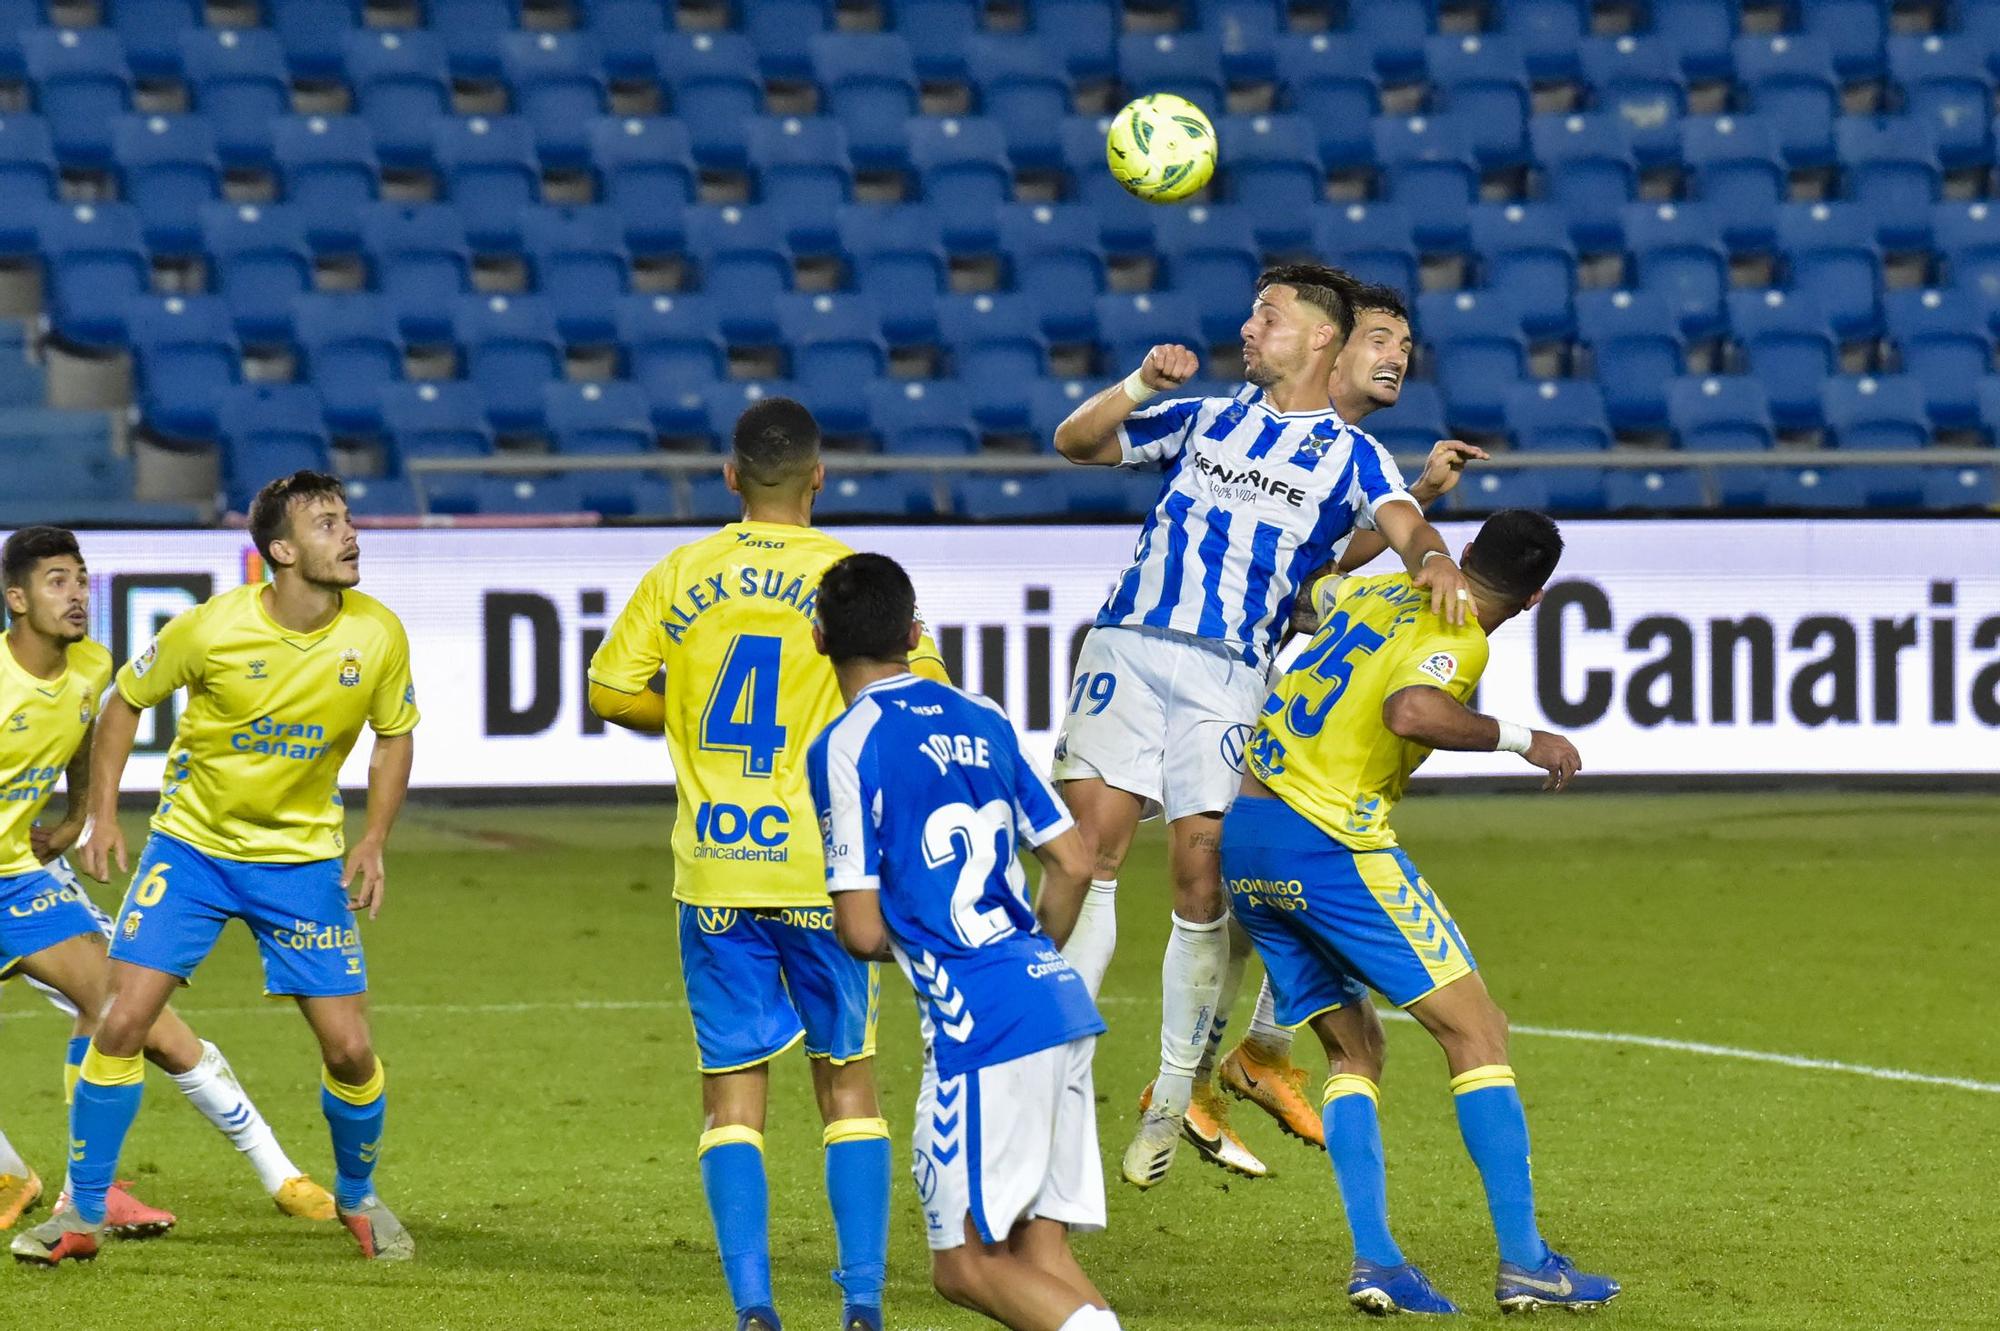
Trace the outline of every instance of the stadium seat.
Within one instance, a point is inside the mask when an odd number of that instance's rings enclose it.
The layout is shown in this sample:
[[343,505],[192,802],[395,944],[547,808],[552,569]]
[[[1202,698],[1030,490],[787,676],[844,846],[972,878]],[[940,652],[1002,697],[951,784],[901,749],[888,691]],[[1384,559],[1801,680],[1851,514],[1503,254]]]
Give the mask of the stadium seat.
[[879,518],[925,517],[936,514],[935,480],[928,471],[889,471],[885,472],[844,472],[830,476],[814,506],[815,517],[850,518],[874,517]]
[[318,253],[354,251],[360,239],[355,220],[361,210],[376,198],[379,187],[379,165],[368,125],[356,117],[292,116],[279,121],[273,130],[273,147],[285,198],[306,221],[307,239]]
[[[921,198],[940,215],[946,247],[955,253],[989,253],[998,241],[994,221],[1001,207],[1012,198],[1013,167],[1006,153],[1005,135],[998,123],[986,118],[924,117],[908,122],[910,161],[920,181]],[[1100,138],[1097,176],[1107,179]]]
[[1372,123],[1381,112],[1379,83],[1368,54],[1355,39],[1336,34],[1286,34],[1277,44],[1278,83],[1291,111],[1303,118],[1316,135],[1319,160],[1326,169],[1340,171],[1374,165]]
[[144,297],[133,302],[126,313],[133,354],[135,390],[140,417],[155,433],[171,439],[208,441],[218,437],[218,405],[241,379],[241,352],[225,301],[215,296]]
[[1572,301],[1575,290],[1577,257],[1560,210],[1547,204],[1499,204],[1478,206],[1472,211],[1471,246],[1481,257],[1483,276],[1480,285],[1506,301],[1519,314],[1524,332],[1532,339],[1566,338],[1574,324]]
[[1418,290],[1419,276],[1417,245],[1409,212],[1395,203],[1355,203],[1325,205],[1314,211],[1313,251],[1329,262],[1337,264],[1361,280],[1386,285],[1407,295]]
[[384,518],[413,516],[422,513],[422,508],[413,483],[402,477],[376,476],[347,479],[344,484],[345,496],[351,516],[358,518]]
[[1792,289],[1810,290],[1843,342],[1872,338],[1879,328],[1879,294],[1883,284],[1882,261],[1874,240],[1873,219],[1868,210],[1858,204],[1837,203],[1785,204],[1778,213],[1778,245],[1786,260],[1787,283]]
[[774,345],[779,339],[773,308],[778,297],[792,289],[793,263],[789,242],[767,211],[726,206],[692,208],[687,215],[687,247],[697,263],[701,289],[721,312],[721,331],[732,345]]
[[1168,94],[1185,98],[1213,118],[1225,111],[1226,91],[1221,65],[1220,44],[1213,35],[1196,32],[1127,33],[1118,40],[1118,62],[1121,81],[1135,95]]
[[869,391],[869,412],[873,427],[885,453],[910,455],[967,456],[978,453],[981,441],[974,429],[970,400],[962,385],[951,381],[888,380],[874,384]]
[[1561,209],[1567,218],[1571,238],[1582,252],[1599,253],[1623,249],[1624,238],[1622,221],[1625,208],[1637,196],[1637,168],[1624,124],[1611,113],[1535,117],[1530,123],[1530,143],[1543,183],[1543,199]]
[[1835,376],[1823,387],[1823,408],[1830,444],[1846,449],[1921,449],[1931,442],[1932,424],[1924,404],[1923,385],[1912,376],[1904,375]]
[[813,37],[811,48],[814,78],[822,93],[822,110],[842,126],[854,166],[863,171],[899,171],[908,167],[906,122],[919,113],[919,85],[910,44],[901,34],[833,32]]
[[[49,21],[45,0],[0,0],[0,30],[12,34],[19,34],[44,25]],[[0,43],[0,79],[19,82],[25,75],[25,64],[20,44],[18,40]]]
[[1012,288],[1027,297],[1038,313],[1041,329],[1053,343],[1092,342],[1096,334],[1096,299],[1107,287],[1106,259],[1097,215],[1086,206],[1075,204],[1011,204],[1001,210],[997,237],[1001,252],[1009,257]]
[[664,7],[653,0],[591,0],[580,7],[585,28],[602,54],[605,73],[611,81],[621,83],[645,83],[658,79],[657,42],[669,32],[670,17]]
[[1683,334],[1691,339],[1710,336],[1722,331],[1724,297],[1729,288],[1728,264],[1714,216],[1700,203],[1638,203],[1625,209],[1626,246],[1632,257],[1638,286],[1663,298]]
[[677,490],[673,478],[648,470],[618,471],[612,470],[590,470],[576,476],[583,510],[611,517],[640,517],[662,520],[673,519],[679,507]]
[[1046,374],[1048,342],[1041,329],[1034,301],[1026,295],[984,294],[950,295],[938,308],[940,340],[949,353],[950,373],[964,386],[971,414],[986,428],[998,432],[1026,428],[1030,423],[1029,404],[1020,387],[1038,381]]
[[978,113],[1001,126],[1008,158],[1021,169],[1056,170],[1064,166],[1060,128],[1071,109],[1075,87],[1065,68],[1051,61],[1041,45],[1032,37],[1010,34],[977,33],[962,47],[966,77],[976,91]]
[[1119,186],[1106,169],[1106,139],[1111,119],[1107,116],[1070,116],[1058,127],[1070,184],[1065,199],[1088,210],[1097,220],[1102,247],[1109,253],[1135,255],[1151,253],[1155,221],[1159,207],[1137,199]]
[[1368,417],[1362,427],[1394,454],[1426,454],[1436,441],[1448,435],[1443,397],[1433,382],[1406,379],[1402,385],[1397,403]]
[[670,403],[686,390],[703,388],[727,376],[726,351],[716,310],[699,294],[660,294],[630,294],[619,301],[615,310],[617,341],[625,356],[625,375],[646,391],[653,404]]
[[521,211],[540,201],[542,177],[530,125],[519,116],[443,117],[433,125],[433,153],[444,194],[466,220],[468,239],[476,252],[518,253],[520,235],[517,220]]
[[1097,390],[1097,385],[1078,380],[1062,379],[1043,379],[1023,386],[1029,424],[1029,431],[1038,452],[1053,455],[1053,435],[1060,423]]
[[238,512],[247,511],[251,497],[266,483],[301,469],[331,471],[330,440],[318,392],[310,386],[299,384],[241,384],[224,393],[218,415],[222,449],[222,469],[230,506]]
[[1199,349],[1203,344],[1199,310],[1187,296],[1176,292],[1110,293],[1097,298],[1097,320],[1103,368],[1105,375],[1121,375],[1139,366],[1155,344],[1172,343]]
[[618,213],[627,245],[638,254],[678,253],[685,240],[681,214],[697,195],[697,174],[687,125],[673,117],[607,117],[594,120],[588,128],[590,155],[599,177],[598,199]]
[[1749,370],[1767,389],[1775,423],[1781,429],[1796,430],[1815,429],[1821,425],[1821,389],[1838,368],[1838,352],[1834,328],[1810,289],[1731,292],[1729,299],[1730,321],[1734,338],[1743,348]]
[[1466,242],[1470,206],[1478,196],[1479,176],[1472,148],[1472,133],[1463,118],[1449,114],[1377,118],[1373,128],[1375,152],[1381,168],[1386,197],[1401,206],[1410,217],[1416,242],[1423,251],[1462,252]]
[[528,517],[585,512],[582,483],[577,476],[557,472],[528,475],[472,476],[441,475],[428,478],[425,485],[432,498],[432,512],[514,517]]
[[1128,472],[1121,468],[1088,468],[1083,475],[1071,477],[1063,493],[1063,511],[1070,517],[1100,522],[1130,520],[1150,514],[1161,497],[1160,473],[1145,471]]
[[149,292],[150,264],[136,210],[122,203],[56,205],[42,212],[37,243],[44,259],[45,307],[53,334],[74,348],[100,351],[126,342],[125,311],[132,302]]
[[1788,196],[1789,176],[1779,154],[1777,132],[1763,117],[1752,114],[1693,118],[1682,122],[1680,155],[1692,175],[1696,195],[1718,222],[1724,244],[1732,252],[1768,252],[1774,243],[1776,211]]
[[393,306],[383,298],[370,293],[299,296],[293,306],[293,340],[302,353],[302,376],[319,390],[328,424],[336,434],[375,435],[383,431],[381,408],[384,389],[404,378],[405,345]]
[[[887,0],[888,28],[900,34],[910,44],[916,73],[920,79],[933,82],[970,82],[979,87],[980,80],[969,73],[973,50],[986,36],[981,29],[981,6],[968,0]],[[1025,43],[1040,48],[1031,37]]]
[[0,254],[24,254],[34,251],[37,217],[41,205],[55,201],[58,192],[59,170],[48,126],[40,117],[28,114],[0,114],[0,198],[9,199],[11,206],[0,212]]
[[1203,338],[1198,353],[1211,345],[1235,343],[1248,311],[1248,301],[1263,263],[1253,231],[1254,209],[1249,205],[1197,205],[1163,210],[1156,231],[1156,247],[1164,266],[1165,285],[1196,308]]
[[380,161],[400,170],[429,166],[435,125],[453,114],[450,70],[443,41],[433,33],[420,30],[370,29],[349,32],[345,40],[345,78],[352,94],[355,111],[369,126]]
[[560,170],[582,169],[591,165],[590,125],[609,110],[609,92],[600,51],[588,34],[537,31],[504,33],[499,46],[503,76],[510,89],[514,112],[529,121],[538,155],[544,166]]
[[1352,37],[1367,54],[1367,62],[1384,82],[1402,84],[1421,80],[1425,70],[1426,42],[1431,32],[1431,17],[1425,0],[1372,0],[1348,8]]
[[312,289],[312,262],[302,219],[290,205],[211,203],[201,209],[201,247],[207,256],[209,287],[228,301],[237,334],[246,343],[276,344],[289,338],[291,300]]
[[1487,513],[1513,508],[1524,508],[1546,512],[1553,507],[1547,482],[1549,469],[1488,468],[1470,476],[1451,495],[1451,510],[1454,515],[1465,513]]
[[655,438],[646,394],[633,383],[616,381],[554,382],[543,386],[544,414],[555,453],[570,455],[645,454],[655,452]]
[[1468,140],[1479,166],[1489,169],[1519,165],[1527,159],[1526,129],[1530,110],[1530,81],[1523,52],[1511,38],[1497,33],[1456,33],[1434,37],[1426,42],[1426,64],[1436,109],[1450,114],[1466,128]]
[[204,117],[188,116],[121,116],[113,125],[113,154],[120,176],[122,198],[139,211],[146,243],[156,254],[189,255],[200,250],[200,212],[203,206],[221,197],[222,175],[214,138]]
[[1219,153],[1232,201],[1249,209],[1252,229],[1262,249],[1272,252],[1304,251],[1311,243],[1311,214],[1324,198],[1325,182],[1310,122],[1297,115],[1222,116],[1216,123]]
[[1994,159],[1990,84],[1983,53],[1973,41],[1931,33],[1890,37],[1887,50],[1890,79],[1902,89],[1904,113],[1926,128],[1939,150],[1940,163],[1948,171],[1990,166]]
[[1678,57],[1683,73],[1691,80],[1728,79],[1732,73],[1731,44],[1736,35],[1738,5],[1732,0],[1650,0],[1651,33],[1668,42]]
[[779,327],[790,352],[791,374],[828,434],[858,433],[867,429],[867,388],[886,372],[887,352],[880,310],[871,298],[854,292],[785,295],[776,302]]
[[180,41],[185,34],[201,29],[204,19],[203,0],[100,0],[103,23],[118,37],[134,77],[154,84],[179,80],[183,72]]
[[1065,495],[1049,474],[1040,472],[1017,473],[967,473],[954,475],[951,484],[952,502],[955,516],[969,521],[1018,522],[1049,518],[1062,511]]
[[1663,35],[1642,36],[1626,35],[1586,39],[1579,52],[1584,81],[1592,90],[1597,109],[1615,117],[1625,132],[1626,141],[1641,163],[1651,166],[1678,157],[1677,127],[1687,111],[1687,85],[1678,53]]
[[747,166],[745,135],[748,126],[762,118],[765,107],[764,85],[757,65],[756,50],[740,32],[668,32],[654,49],[662,80],[669,92],[671,114],[687,126],[695,159],[705,169],[741,170]]
[[1935,247],[1944,260],[1944,276],[1951,285],[1968,291],[1976,289],[2000,294],[2000,209],[1985,200],[1942,203],[1933,212],[1932,226]]
[[391,384],[382,390],[380,412],[393,451],[400,462],[415,458],[460,457],[484,457],[494,452],[494,435],[477,388],[463,381],[423,381]]
[[1980,426],[1979,387],[1993,365],[1993,341],[1981,304],[1966,290],[1892,290],[1885,294],[1884,312],[1887,337],[1897,348],[1902,371],[1922,385],[1926,408],[1933,422],[1941,428],[1972,429]]
[[363,0],[261,0],[264,15],[285,50],[287,62],[293,77],[310,81],[327,81],[341,76],[348,35],[361,27]]
[[1607,470],[1605,478],[1606,508],[1613,512],[1685,512],[1704,508],[1706,499],[1700,476],[1693,469],[1681,467]]
[[1517,448],[1528,451],[1588,451],[1609,449],[1613,441],[1604,396],[1596,384],[1588,380],[1570,379],[1518,383],[1506,388],[1504,402],[1507,429]]
[[935,213],[921,205],[851,205],[837,218],[841,250],[846,256],[854,287],[870,296],[884,313],[884,332],[892,346],[933,344],[937,338],[937,303],[949,287],[949,268],[942,238],[942,226]]
[[1429,292],[1418,298],[1417,336],[1434,350],[1435,377],[1444,392],[1449,422],[1454,429],[1496,434],[1505,430],[1506,393],[1526,376],[1526,348],[1517,314],[1504,300],[1484,292]]
[[617,303],[630,289],[631,260],[616,211],[604,206],[525,209],[519,220],[523,249],[534,274],[534,287],[551,305],[561,337],[569,344],[608,344],[615,339],[614,313]]
[[1885,69],[1885,46],[1889,6],[1880,0],[1812,0],[1797,7],[1804,32],[1826,40],[1837,75],[1845,84],[1880,79]]
[[479,295],[461,297],[456,307],[455,338],[462,351],[461,362],[465,376],[480,390],[493,428],[500,433],[539,433],[544,425],[542,387],[564,377],[564,356],[552,310],[535,296]]
[[1854,468],[1809,465],[1773,467],[1765,470],[1761,507],[1800,511],[1836,511],[1860,509],[1868,505],[1867,495]]
[[842,125],[828,117],[787,117],[762,120],[749,127],[746,149],[759,182],[761,205],[781,218],[790,245],[801,254],[833,253],[839,242],[834,220],[841,206],[851,201],[854,170]]
[[444,344],[452,339],[454,314],[458,298],[472,292],[471,251],[461,214],[449,205],[384,203],[370,205],[361,211],[362,247],[371,268],[372,286],[390,299],[403,333],[412,343]]
[[1092,81],[1110,79],[1116,71],[1119,11],[1113,0],[1030,0],[1028,7],[1031,32],[1059,64],[1077,81]]
[[756,53],[764,79],[803,82],[811,80],[811,39],[834,26],[834,0],[752,0],[738,9],[742,29]]
[[265,28],[221,30],[200,29],[180,35],[180,59],[193,110],[205,118],[213,130],[217,150],[224,167],[268,167],[271,162],[271,125],[291,111],[291,92],[284,50],[277,37]]
[[1735,452],[1769,450],[1776,445],[1776,427],[1768,397],[1760,380],[1750,376],[1705,376],[1676,378],[1666,386],[1668,415],[1680,448],[1693,452]]
[[1996,491],[1996,470],[1992,467],[1928,467],[1923,469],[1921,478],[1926,508],[1946,511],[1963,510],[1987,513],[2000,501],[2000,491]]
[[501,39],[519,25],[520,11],[516,0],[425,0],[429,28],[443,37],[453,78],[468,81],[494,81],[504,77],[500,49]]
[[1665,300],[1655,292],[1595,290],[1580,292],[1574,305],[1579,341],[1590,348],[1593,373],[1604,392],[1609,419],[1615,430],[1647,431],[1665,428],[1668,422],[1666,385],[1685,371],[1685,342]]
[[1910,117],[1876,123],[1857,116],[1841,120],[1835,131],[1846,186],[1843,196],[1865,208],[1875,221],[1877,240],[1887,250],[1918,250],[1930,247],[1930,212],[1942,194],[1942,170],[1926,125]]
[[[770,396],[788,396],[798,399],[801,395],[797,385],[784,381],[755,381],[731,380],[709,386],[700,392],[701,433],[712,443],[725,451],[729,448],[736,422],[749,406]],[[656,400],[653,405],[656,422],[660,419],[662,404]],[[683,427],[681,433],[693,433]]]
[[1538,82],[1568,82],[1577,79],[1580,73],[1578,49],[1590,29],[1590,6],[1586,0],[1517,0],[1498,8],[1499,30],[1514,40],[1522,50],[1530,77]]
[[102,169],[111,165],[112,125],[132,108],[133,76],[118,36],[106,29],[42,28],[18,34],[27,75],[35,90],[35,109],[49,124],[58,157],[68,166]]
[[1778,129],[1781,149],[1791,168],[1825,167],[1836,160],[1833,126],[1842,113],[1840,85],[1834,71],[1832,53],[1822,38],[1798,33],[1741,37],[1734,44],[1736,79],[1748,98],[1746,109],[1758,113]]

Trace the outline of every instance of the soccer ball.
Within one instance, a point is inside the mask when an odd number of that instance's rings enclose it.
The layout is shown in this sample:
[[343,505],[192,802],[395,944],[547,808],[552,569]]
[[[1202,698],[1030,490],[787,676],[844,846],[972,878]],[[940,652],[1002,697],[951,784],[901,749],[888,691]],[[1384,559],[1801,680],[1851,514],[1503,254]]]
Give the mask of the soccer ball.
[[1136,99],[1123,107],[1113,118],[1106,141],[1106,156],[1111,173],[1121,186],[1139,199],[1155,203],[1171,203],[1185,198],[1203,187],[1210,179],[1216,163],[1217,147],[1213,126],[1198,106],[1174,94],[1155,94]]

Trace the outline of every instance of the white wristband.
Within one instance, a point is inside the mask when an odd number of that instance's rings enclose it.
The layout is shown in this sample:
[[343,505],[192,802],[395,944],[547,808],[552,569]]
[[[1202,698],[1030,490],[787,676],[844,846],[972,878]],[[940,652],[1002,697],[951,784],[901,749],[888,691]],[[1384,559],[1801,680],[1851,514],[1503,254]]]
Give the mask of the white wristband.
[[1509,752],[1519,754],[1526,754],[1532,742],[1532,732],[1529,727],[1505,720],[1495,718],[1499,733],[1495,748],[1495,752]]
[[1157,395],[1159,391],[1144,382],[1141,371],[1135,369],[1122,383],[1123,390],[1135,405],[1142,405]]
[[1437,550],[1431,550],[1425,552],[1420,561],[1420,568],[1426,565],[1430,559],[1434,557],[1443,558],[1450,560],[1451,557],[1447,551]]

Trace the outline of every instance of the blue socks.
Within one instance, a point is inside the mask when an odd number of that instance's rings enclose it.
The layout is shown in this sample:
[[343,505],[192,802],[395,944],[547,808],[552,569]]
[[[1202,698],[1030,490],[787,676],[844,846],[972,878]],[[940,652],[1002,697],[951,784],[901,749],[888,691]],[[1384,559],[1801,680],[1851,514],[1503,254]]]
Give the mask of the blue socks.
[[1540,1265],[1549,1253],[1535,1222],[1528,1130],[1513,1071],[1508,1065],[1490,1065],[1471,1069],[1452,1078],[1451,1087],[1463,1141],[1482,1178],[1502,1261],[1531,1269]]
[[702,1180],[732,1301],[739,1314],[755,1312],[777,1327],[772,1295],[768,1226],[768,1188],[764,1169],[762,1134],[745,1126],[733,1125],[708,1130],[701,1135],[698,1155]]
[[372,1192],[372,1176],[379,1156],[386,1111],[384,1067],[378,1057],[373,1075],[363,1085],[351,1085],[338,1081],[329,1070],[322,1069],[322,1108],[329,1126],[337,1172],[336,1201],[340,1207],[351,1210],[360,1206]]
[[878,1117],[841,1119],[827,1125],[824,1133],[826,1189],[837,1235],[840,1267],[833,1275],[844,1294],[843,1322],[874,1312],[877,1326],[883,1295],[888,1237],[890,1188],[890,1145],[886,1120]]
[[1388,1228],[1385,1160],[1377,1110],[1378,1089],[1374,1082],[1356,1074],[1336,1074],[1327,1081],[1323,1099],[1322,1118],[1326,1147],[1332,1161],[1343,1206],[1358,1259],[1385,1266],[1401,1265],[1405,1259]]
[[144,1080],[143,1054],[122,1058],[105,1056],[92,1045],[83,1055],[70,1114],[69,1174],[71,1202],[81,1219],[99,1225],[105,1218],[106,1194],[114,1178],[122,1146],[141,1104]]

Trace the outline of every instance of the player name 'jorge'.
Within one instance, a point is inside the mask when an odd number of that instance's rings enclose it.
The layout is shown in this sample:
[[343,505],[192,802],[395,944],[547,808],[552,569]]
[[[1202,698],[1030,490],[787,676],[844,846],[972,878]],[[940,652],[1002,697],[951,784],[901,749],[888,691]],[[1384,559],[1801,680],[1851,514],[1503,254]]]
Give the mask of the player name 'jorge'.
[[989,741],[983,737],[934,733],[918,744],[919,752],[936,764],[939,774],[943,775],[953,764],[983,768],[990,768],[990,754]]
[[818,591],[817,584],[808,586],[804,577],[779,570],[744,566],[734,570],[736,581],[732,592],[728,573],[707,576],[700,584],[686,588],[669,608],[669,614],[660,620],[661,627],[676,646],[682,643],[684,633],[702,613],[725,601],[741,598],[761,597],[791,606],[809,620],[813,615]]

